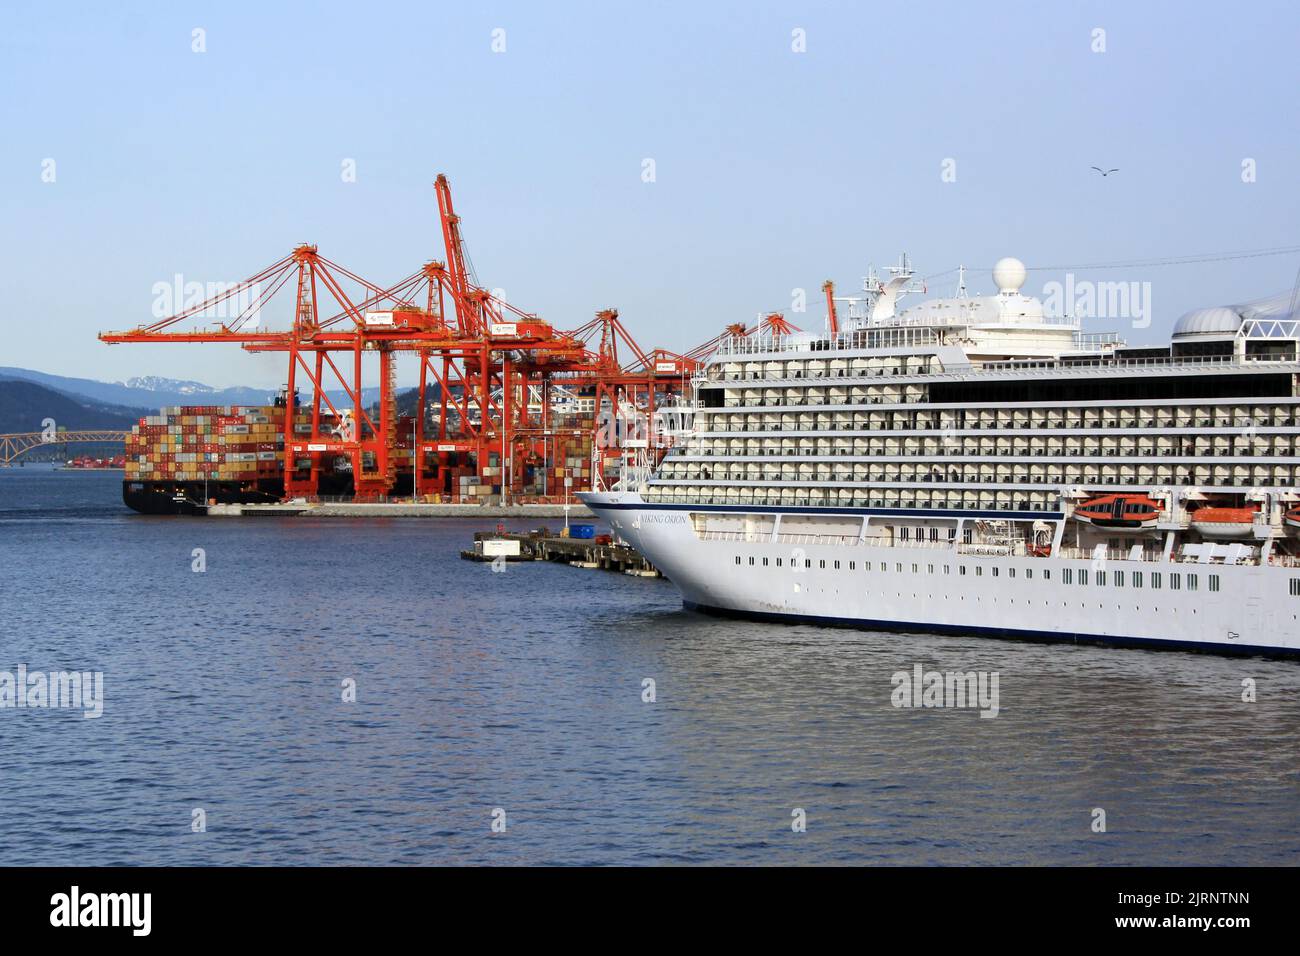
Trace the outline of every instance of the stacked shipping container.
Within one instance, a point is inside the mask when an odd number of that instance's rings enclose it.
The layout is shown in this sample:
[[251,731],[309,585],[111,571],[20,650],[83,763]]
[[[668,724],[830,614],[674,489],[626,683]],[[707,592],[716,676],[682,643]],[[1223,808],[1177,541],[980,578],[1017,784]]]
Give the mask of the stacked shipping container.
[[[282,479],[284,467],[283,429],[285,408],[277,406],[188,406],[163,408],[159,415],[145,417],[126,437],[126,480],[225,481],[254,481],[260,479]],[[300,413],[295,416],[295,427],[301,421],[311,427],[309,418]]]
[[[258,406],[173,406],[140,420],[127,436],[123,500],[132,508],[148,513],[190,513],[209,503],[244,503],[282,499],[286,465],[284,430],[286,409],[283,405]],[[563,416],[545,441],[545,458],[540,447],[525,453],[517,446],[513,472],[503,466],[500,452],[491,452],[481,471],[471,457],[454,451],[423,455],[423,471],[437,493],[422,496],[424,500],[488,504],[499,501],[505,476],[513,479],[513,496],[558,499],[565,495],[567,477],[569,494],[591,487],[593,435],[593,420],[586,416]],[[395,479],[390,494],[405,497],[413,495],[413,418],[399,417],[394,436]],[[346,456],[321,456],[321,495],[344,495],[351,492],[351,466]],[[292,431],[296,436],[309,437],[312,431],[310,409],[294,409]],[[288,464],[304,479],[312,462],[308,455]],[[334,416],[322,414],[321,433],[333,432]]]

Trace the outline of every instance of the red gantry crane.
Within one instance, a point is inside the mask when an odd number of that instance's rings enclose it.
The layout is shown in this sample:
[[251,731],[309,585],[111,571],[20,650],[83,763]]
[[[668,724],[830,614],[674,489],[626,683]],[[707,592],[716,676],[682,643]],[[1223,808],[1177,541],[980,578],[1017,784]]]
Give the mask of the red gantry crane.
[[[559,332],[533,314],[517,309],[478,285],[470,271],[448,181],[440,174],[435,183],[446,261],[431,261],[394,285],[382,288],[321,255],[315,245],[303,244],[253,276],[167,318],[127,331],[100,334],[105,343],[203,342],[237,344],[249,351],[286,353],[288,370],[283,438],[285,497],[318,496],[323,476],[340,457],[348,460],[355,497],[364,501],[406,491],[460,498],[455,478],[469,478],[506,496],[537,488],[536,470],[542,468],[541,494],[553,491],[548,470],[578,477],[579,489],[590,481],[589,461],[596,414],[634,407],[652,424],[660,396],[683,394],[698,363],[692,357],[641,349],[610,309],[572,333]],[[406,429],[399,430],[396,388],[396,357],[409,351],[419,360],[418,408],[411,427],[412,484],[398,487],[398,451],[406,449]],[[593,401],[564,423],[553,420],[553,389],[558,386]],[[363,400],[363,360],[371,353],[378,359],[379,400],[373,407]],[[286,329],[266,328],[274,299],[288,287],[293,299]],[[232,304],[243,304],[232,318],[194,328],[205,316]],[[437,385],[439,415],[431,432],[426,413],[431,385]],[[311,393],[302,407],[297,400],[300,386]],[[624,365],[619,343],[633,356]],[[616,446],[620,434],[606,430]]]

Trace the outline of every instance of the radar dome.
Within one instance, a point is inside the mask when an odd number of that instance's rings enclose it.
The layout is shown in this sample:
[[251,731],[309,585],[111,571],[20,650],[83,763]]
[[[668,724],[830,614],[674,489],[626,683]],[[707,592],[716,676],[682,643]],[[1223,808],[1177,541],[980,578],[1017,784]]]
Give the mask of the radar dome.
[[992,278],[1001,293],[1017,293],[1026,280],[1027,272],[1025,265],[1018,259],[1011,257],[1004,257],[995,264],[992,271]]

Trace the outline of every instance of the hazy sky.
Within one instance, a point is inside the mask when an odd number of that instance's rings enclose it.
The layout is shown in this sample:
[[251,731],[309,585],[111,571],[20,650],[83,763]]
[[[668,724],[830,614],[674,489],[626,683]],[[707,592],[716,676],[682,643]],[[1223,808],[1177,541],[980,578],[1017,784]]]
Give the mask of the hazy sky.
[[[971,292],[990,292],[987,268],[1003,254],[1037,265],[1088,264],[1300,244],[1299,6],[1293,3],[685,3],[497,4],[63,3],[56,0],[0,9],[0,282],[5,310],[0,364],[110,380],[149,373],[221,384],[276,385],[284,360],[211,345],[102,346],[95,333],[150,322],[156,282],[242,280],[306,240],[361,275],[387,284],[442,253],[432,178],[447,172],[479,279],[562,328],[578,327],[602,307],[617,306],[643,346],[684,350],[764,310],[783,310],[804,328],[821,326],[820,282],[856,291],[869,263],[886,266],[907,249],[922,276],[969,264]],[[1078,273],[1080,279],[1150,281],[1154,324],[1129,340],[1155,339],[1187,308],[1253,298],[1293,287],[1300,254],[1201,265]],[[790,313],[793,288],[809,289],[809,312]],[[1031,272],[1026,291],[1037,294],[1054,274]],[[1245,159],[1254,160],[1257,181],[1242,182]],[[356,160],[356,182],[341,176],[345,159]],[[643,182],[643,160],[654,159],[655,182]],[[794,30],[804,30],[806,53],[792,50]],[[193,52],[195,28],[202,28],[207,52]],[[492,51],[495,29],[504,30],[505,52]],[[1103,179],[1090,165],[1121,170]]]

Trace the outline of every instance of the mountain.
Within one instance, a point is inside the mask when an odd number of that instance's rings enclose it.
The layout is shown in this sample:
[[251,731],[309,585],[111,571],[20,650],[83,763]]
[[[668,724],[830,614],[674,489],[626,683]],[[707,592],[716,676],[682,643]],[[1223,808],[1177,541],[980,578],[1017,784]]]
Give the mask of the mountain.
[[22,368],[0,367],[0,380],[21,380],[36,383],[67,394],[106,403],[156,409],[164,405],[207,404],[221,405],[236,404],[260,405],[269,403],[273,390],[238,387],[218,389],[196,382],[174,380],[153,376],[130,379],[126,382],[105,382],[88,379],[67,377]]
[[[60,376],[23,368],[0,367],[0,381],[17,380],[32,382],[74,397],[101,402],[149,409],[151,414],[161,407],[184,405],[269,405],[274,397],[275,389],[240,387],[215,388],[196,381],[177,380],[155,376],[132,377],[125,382],[106,382],[88,379]],[[378,397],[378,388],[365,388],[362,401],[369,402]],[[333,402],[347,401],[345,393],[340,389],[327,392]]]
[[53,419],[57,426],[64,426],[71,430],[82,429],[103,429],[107,430],[128,429],[138,422],[139,418],[152,412],[146,408],[135,408],[90,401],[80,401],[73,397],[31,382],[15,380],[0,380],[0,433],[30,432],[42,430],[42,422],[48,418]]
[[188,395],[204,396],[214,393],[218,390],[199,382],[175,380],[157,376],[130,377],[124,384],[128,389],[156,392],[171,392]]

